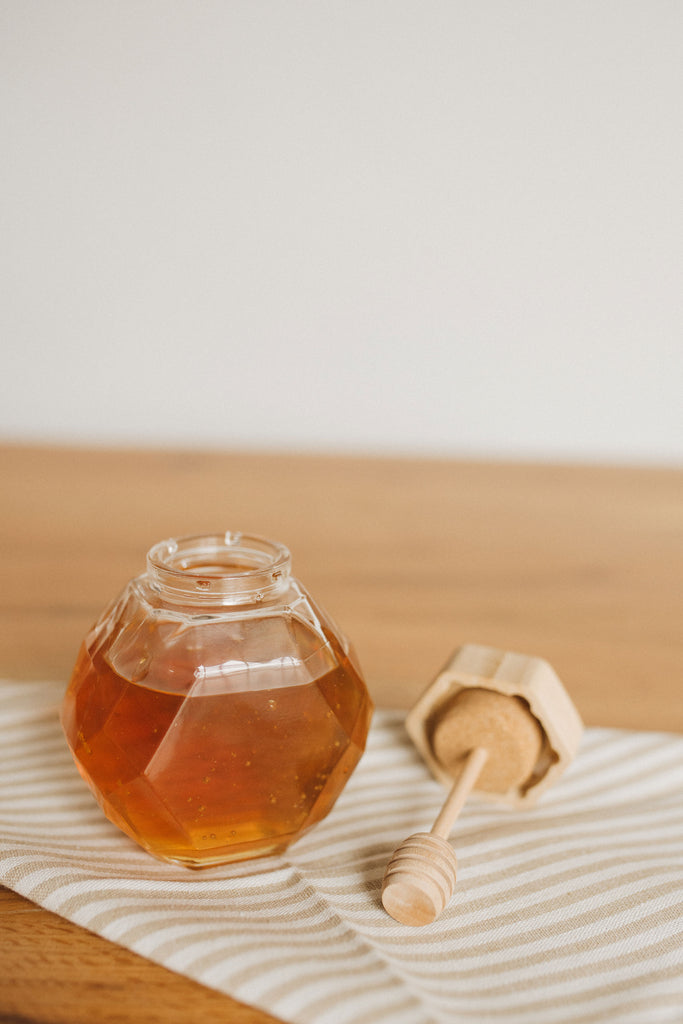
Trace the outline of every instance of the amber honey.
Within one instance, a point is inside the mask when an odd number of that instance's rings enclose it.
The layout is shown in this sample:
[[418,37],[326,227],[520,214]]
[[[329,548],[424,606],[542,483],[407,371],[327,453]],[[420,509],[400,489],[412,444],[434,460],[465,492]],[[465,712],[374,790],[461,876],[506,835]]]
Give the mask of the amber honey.
[[100,652],[93,657],[83,646],[61,713],[65,731],[82,775],[90,783],[104,811],[113,822],[155,856],[195,866],[259,856],[281,850],[328,813],[361,755],[372,709],[349,658],[341,650],[338,666],[310,682],[253,689],[232,689],[228,678],[196,694],[181,670],[174,675],[182,693],[123,678],[114,671]]

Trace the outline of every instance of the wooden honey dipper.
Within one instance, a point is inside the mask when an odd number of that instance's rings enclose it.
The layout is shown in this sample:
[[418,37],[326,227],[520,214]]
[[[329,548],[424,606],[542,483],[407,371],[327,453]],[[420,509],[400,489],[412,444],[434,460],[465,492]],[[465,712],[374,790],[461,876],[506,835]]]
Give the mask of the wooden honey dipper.
[[397,848],[386,869],[382,889],[382,902],[388,914],[401,923],[418,927],[436,920],[452,897],[456,879],[456,854],[447,839],[469,795],[475,788],[480,796],[519,807],[531,804],[564,770],[577,751],[583,727],[577,712],[550,665],[539,659],[472,645],[460,648],[407,716],[406,728],[435,776],[451,790],[430,831],[413,834]]

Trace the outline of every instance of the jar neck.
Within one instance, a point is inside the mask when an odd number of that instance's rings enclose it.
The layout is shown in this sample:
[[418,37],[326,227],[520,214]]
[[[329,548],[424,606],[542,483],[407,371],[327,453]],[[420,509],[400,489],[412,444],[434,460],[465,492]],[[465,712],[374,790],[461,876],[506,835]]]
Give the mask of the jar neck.
[[203,606],[254,604],[270,600],[287,590],[291,565],[290,553],[284,545],[260,537],[234,532],[221,534],[201,535],[169,539],[156,544],[147,554],[147,573],[150,586],[167,602],[184,605]]

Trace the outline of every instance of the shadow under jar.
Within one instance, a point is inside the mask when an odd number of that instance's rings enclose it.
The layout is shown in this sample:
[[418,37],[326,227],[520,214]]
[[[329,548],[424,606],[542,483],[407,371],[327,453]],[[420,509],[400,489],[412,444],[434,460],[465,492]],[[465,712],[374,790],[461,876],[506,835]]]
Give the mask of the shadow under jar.
[[149,550],[146,573],[132,580],[101,616],[83,642],[62,707],[62,726],[78,768],[108,818],[152,855],[196,868],[281,852],[329,813],[364,751],[373,706],[349,642],[290,573],[290,553],[283,545],[255,536],[227,533],[166,540]]

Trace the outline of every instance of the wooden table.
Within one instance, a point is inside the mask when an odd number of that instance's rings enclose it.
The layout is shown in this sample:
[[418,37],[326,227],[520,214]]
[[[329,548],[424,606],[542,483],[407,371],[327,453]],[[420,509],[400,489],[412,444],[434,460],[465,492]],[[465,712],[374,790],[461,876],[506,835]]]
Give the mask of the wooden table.
[[[154,541],[173,535],[237,528],[283,540],[292,550],[294,571],[353,639],[377,704],[408,708],[459,643],[476,642],[546,657],[564,680],[587,724],[683,731],[683,470],[482,463],[443,460],[181,452],[72,450],[10,446],[0,449],[1,551],[4,584],[0,596],[0,676],[21,679],[67,679],[82,634],[104,605],[144,564],[144,554]],[[0,889],[0,1021],[91,1022],[266,1022],[267,1016],[164,970]]]

